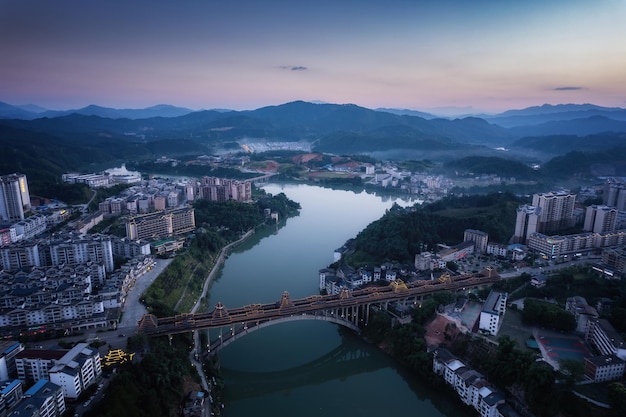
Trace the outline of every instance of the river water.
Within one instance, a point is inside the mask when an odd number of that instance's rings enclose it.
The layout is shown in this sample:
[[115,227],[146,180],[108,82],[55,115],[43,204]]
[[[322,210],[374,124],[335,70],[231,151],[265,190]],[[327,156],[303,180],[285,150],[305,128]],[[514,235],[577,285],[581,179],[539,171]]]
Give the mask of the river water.
[[[435,392],[396,364],[390,357],[339,326],[327,322],[297,321],[264,328],[234,342],[219,353],[221,366],[226,382],[224,401],[226,417],[275,416],[321,417],[332,416],[378,417],[404,413],[426,417],[470,416],[445,394]],[[211,310],[219,300],[228,308],[255,303],[268,303],[280,300],[283,291],[288,291],[293,299],[319,293],[318,271],[333,262],[333,251],[381,216],[395,202],[404,206],[412,204],[405,201],[381,197],[370,194],[328,189],[309,185],[285,185],[269,184],[262,187],[271,194],[283,192],[292,200],[299,202],[302,208],[298,217],[289,218],[277,227],[257,234],[233,251],[211,288],[209,302]]]

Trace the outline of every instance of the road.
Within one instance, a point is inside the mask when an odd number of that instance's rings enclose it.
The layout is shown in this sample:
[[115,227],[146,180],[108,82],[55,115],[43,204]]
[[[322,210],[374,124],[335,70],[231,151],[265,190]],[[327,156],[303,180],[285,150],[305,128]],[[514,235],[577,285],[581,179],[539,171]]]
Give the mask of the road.
[[172,259],[156,259],[156,264],[152,269],[137,279],[131,290],[127,293],[125,304],[123,308],[121,321],[118,326],[118,330],[128,330],[129,333],[134,333],[134,329],[141,318],[147,311],[144,305],[139,301],[142,295],[163,270],[168,266]]
[[540,267],[530,267],[518,268],[517,270],[500,273],[501,278],[511,278],[520,276],[523,273],[527,273],[531,275],[544,274],[548,274],[555,271],[573,266],[579,265],[590,264],[598,263],[601,259],[600,257],[594,257],[590,256],[582,259],[554,264],[552,264]]

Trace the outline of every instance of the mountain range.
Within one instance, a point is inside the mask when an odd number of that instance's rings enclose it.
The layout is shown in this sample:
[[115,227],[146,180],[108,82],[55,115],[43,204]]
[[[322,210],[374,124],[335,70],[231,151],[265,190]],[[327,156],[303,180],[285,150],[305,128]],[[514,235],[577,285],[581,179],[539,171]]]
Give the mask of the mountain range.
[[26,166],[38,166],[42,169],[57,172],[113,161],[158,157],[163,155],[206,154],[247,141],[277,141],[302,142],[315,151],[338,154],[369,154],[378,157],[394,152],[401,159],[429,159],[447,161],[471,155],[506,157],[527,162],[542,161],[573,151],[597,151],[626,146],[626,109],[590,105],[546,105],[496,114],[449,119],[410,110],[379,109],[373,110],[351,104],[333,104],[296,101],[247,111],[217,110],[193,110],[167,105],[160,105],[142,109],[113,109],[93,105],[70,111],[52,111],[34,105],[14,106],[0,102],[0,145],[4,151],[0,157],[2,172],[24,171]]

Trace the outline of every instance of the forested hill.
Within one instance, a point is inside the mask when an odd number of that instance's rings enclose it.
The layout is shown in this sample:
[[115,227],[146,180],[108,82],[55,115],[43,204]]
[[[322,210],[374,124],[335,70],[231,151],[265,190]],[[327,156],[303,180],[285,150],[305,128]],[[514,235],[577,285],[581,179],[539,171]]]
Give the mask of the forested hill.
[[488,233],[490,241],[506,243],[513,234],[517,207],[522,201],[510,193],[496,193],[482,196],[450,197],[424,207],[402,208],[395,205],[380,219],[372,223],[357,235],[354,241],[355,252],[347,257],[346,262],[353,266],[359,266],[367,264],[387,262],[413,263],[415,255],[419,253],[424,246],[433,251],[441,243],[452,245],[462,242],[464,229],[477,229]]

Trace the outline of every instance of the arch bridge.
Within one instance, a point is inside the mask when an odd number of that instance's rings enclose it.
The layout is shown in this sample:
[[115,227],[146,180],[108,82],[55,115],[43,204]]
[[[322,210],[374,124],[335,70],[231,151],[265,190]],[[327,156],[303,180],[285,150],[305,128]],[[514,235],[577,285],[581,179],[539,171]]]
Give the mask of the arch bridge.
[[501,278],[491,266],[478,273],[455,276],[446,275],[444,279],[418,280],[407,284],[400,280],[392,281],[388,286],[375,286],[352,291],[345,288],[338,294],[326,295],[315,295],[298,299],[291,299],[288,292],[284,291],[279,302],[264,304],[252,304],[233,309],[227,309],[220,301],[211,312],[180,314],[172,317],[158,318],[151,314],[145,314],[139,322],[138,331],[152,337],[176,334],[205,329],[219,329],[219,337],[209,345],[209,352],[213,354],[230,343],[256,330],[272,325],[294,320],[322,320],[338,324],[359,332],[361,325],[367,325],[371,306],[386,309],[390,303],[413,304],[421,304],[424,296],[440,291],[451,291],[477,287],[497,282]]

